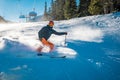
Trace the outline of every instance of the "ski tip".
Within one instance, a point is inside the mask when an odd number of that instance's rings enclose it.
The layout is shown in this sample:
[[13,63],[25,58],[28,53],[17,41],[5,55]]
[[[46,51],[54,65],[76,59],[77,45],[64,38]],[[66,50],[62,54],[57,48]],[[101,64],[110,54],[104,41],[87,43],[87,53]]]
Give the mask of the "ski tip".
[[51,56],[51,58],[66,58],[66,56]]
[[61,57],[64,58],[66,58],[66,56]]
[[45,55],[41,53],[37,53],[37,56],[46,56],[52,58],[66,58],[66,56],[62,55],[61,56],[59,55],[60,56],[52,55]]
[[37,54],[37,56],[42,56],[44,54],[39,54],[41,53]]

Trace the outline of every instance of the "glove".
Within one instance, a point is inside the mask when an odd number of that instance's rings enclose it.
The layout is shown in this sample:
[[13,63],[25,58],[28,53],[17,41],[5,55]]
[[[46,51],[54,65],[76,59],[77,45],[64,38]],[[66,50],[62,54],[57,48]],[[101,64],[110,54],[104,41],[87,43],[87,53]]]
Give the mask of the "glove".
[[67,35],[67,32],[65,32],[65,35]]

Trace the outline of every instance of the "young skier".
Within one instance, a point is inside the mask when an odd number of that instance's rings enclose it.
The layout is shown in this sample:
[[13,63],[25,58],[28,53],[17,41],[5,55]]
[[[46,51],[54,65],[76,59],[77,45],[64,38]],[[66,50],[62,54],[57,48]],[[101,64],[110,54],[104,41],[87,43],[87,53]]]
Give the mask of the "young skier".
[[[38,33],[39,39],[42,43],[42,44],[47,46],[50,47],[50,51],[52,51],[54,47],[54,44],[48,41],[49,37],[53,34],[58,35],[67,35],[67,32],[58,32],[53,29],[54,23],[53,21],[49,21],[49,24],[41,29]],[[36,50],[39,52],[41,52],[41,51],[43,47],[40,47]]]

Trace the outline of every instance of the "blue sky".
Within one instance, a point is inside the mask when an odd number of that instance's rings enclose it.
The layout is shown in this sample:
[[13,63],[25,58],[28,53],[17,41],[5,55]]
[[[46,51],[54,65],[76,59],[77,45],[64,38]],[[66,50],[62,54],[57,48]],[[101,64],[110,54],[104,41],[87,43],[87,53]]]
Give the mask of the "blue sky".
[[45,1],[46,1],[49,8],[51,4],[51,0],[4,0],[0,0],[0,15],[4,17],[4,18],[8,20],[15,21],[17,22],[19,20],[19,16],[21,13],[25,15],[27,15],[31,10],[32,12],[33,8],[35,8],[35,12],[36,11],[38,15],[42,15],[44,12],[44,7]]

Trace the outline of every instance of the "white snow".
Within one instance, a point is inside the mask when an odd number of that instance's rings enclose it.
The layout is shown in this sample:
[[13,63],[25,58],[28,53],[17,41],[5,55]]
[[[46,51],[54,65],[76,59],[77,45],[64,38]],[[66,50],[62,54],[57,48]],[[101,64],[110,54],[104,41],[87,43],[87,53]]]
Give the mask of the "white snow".
[[9,69],[13,71],[24,69],[27,69],[29,67],[26,65],[21,65],[23,66],[19,66]]
[[[102,42],[103,33],[102,32],[100,29],[93,29],[88,26],[77,26],[77,27],[70,30],[71,33],[69,35],[69,39],[74,40],[79,40],[91,42]],[[74,37],[73,38],[73,36],[74,36]]]
[[14,71],[17,70],[21,70],[21,68],[22,67],[18,66],[14,68],[9,69]]
[[[54,29],[60,32],[68,32],[67,39],[66,39],[68,42],[73,41],[81,41],[92,42],[101,43],[103,41],[102,37],[109,33],[113,34],[114,33],[119,29],[120,29],[120,18],[114,18],[116,17],[112,14],[108,14],[110,15],[102,16],[92,16],[80,18],[76,18],[69,20],[59,21],[55,21],[55,24]],[[0,24],[0,47],[1,51],[5,46],[9,46],[7,45],[5,45],[5,39],[6,39],[18,42],[25,45],[30,47],[31,49],[35,50],[40,46],[42,46],[41,42],[38,39],[38,32],[40,29],[48,24],[48,21],[43,21],[43,22],[25,23],[18,23],[4,24]],[[53,42],[56,46],[63,46],[65,42],[65,38],[64,34],[63,36],[52,35],[49,40],[49,41]],[[77,53],[76,51],[72,49],[68,47],[59,47],[55,50],[59,53],[67,55],[74,55],[74,57]],[[49,49],[46,50],[46,49],[42,51],[46,51],[45,52]]]
[[66,56],[71,58],[72,57],[73,58],[75,54],[76,56],[77,52],[75,50],[65,47],[59,47],[56,49],[59,54],[62,55],[66,55]]
[[3,40],[1,38],[0,43],[0,50],[4,48],[5,45]]

